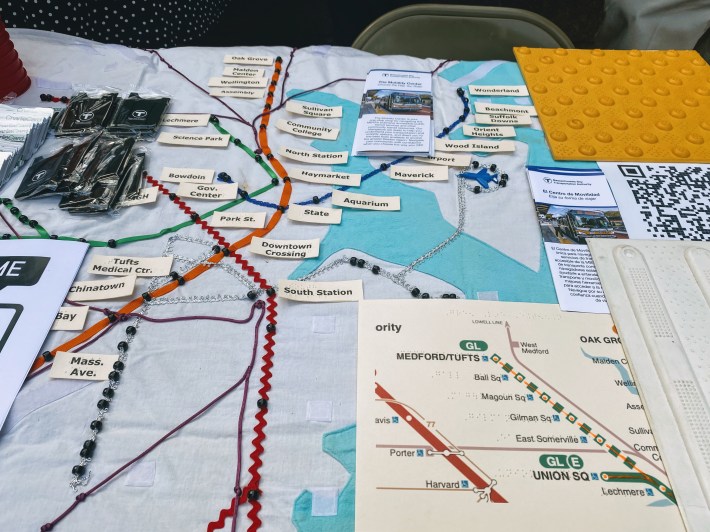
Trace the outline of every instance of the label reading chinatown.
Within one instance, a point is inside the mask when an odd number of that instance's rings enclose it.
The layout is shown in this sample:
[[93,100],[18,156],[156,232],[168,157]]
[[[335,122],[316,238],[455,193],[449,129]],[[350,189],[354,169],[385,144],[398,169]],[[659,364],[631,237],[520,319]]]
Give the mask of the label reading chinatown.
[[385,210],[396,211],[400,210],[400,196],[387,197],[383,196],[374,196],[340,191],[334,189],[332,197],[332,204],[345,207],[370,210]]
[[136,275],[123,276],[104,280],[75,282],[71,287],[67,299],[74,301],[86,301],[110,299],[133,295],[136,279]]
[[207,185],[181,182],[178,188],[177,196],[195,199],[214,200],[229,200],[236,199],[238,192],[238,184]]
[[266,256],[271,258],[300,259],[317,257],[319,254],[320,239],[304,240],[278,240],[253,237],[249,249],[252,253]]
[[363,299],[362,280],[343,281],[331,282],[317,282],[285,280],[278,281],[279,296],[285,299],[304,302],[335,302],[358,301]]

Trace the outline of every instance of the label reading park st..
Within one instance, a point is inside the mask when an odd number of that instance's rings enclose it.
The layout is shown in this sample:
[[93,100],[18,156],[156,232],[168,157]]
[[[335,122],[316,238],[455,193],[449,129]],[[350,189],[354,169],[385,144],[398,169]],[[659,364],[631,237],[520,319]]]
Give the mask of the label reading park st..
[[109,373],[113,370],[113,365],[119,358],[119,354],[97,354],[77,353],[58,351],[55,357],[49,373],[50,378],[82,380],[99,381],[108,380]]
[[212,216],[211,221],[211,225],[215,227],[248,228],[263,228],[266,223],[266,212],[221,212],[217,211]]

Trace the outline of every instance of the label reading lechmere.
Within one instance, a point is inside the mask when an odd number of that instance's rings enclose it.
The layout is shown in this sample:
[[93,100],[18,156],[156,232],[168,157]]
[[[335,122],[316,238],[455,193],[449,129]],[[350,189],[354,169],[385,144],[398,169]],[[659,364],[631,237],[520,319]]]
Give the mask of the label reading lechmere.
[[113,365],[119,358],[119,354],[97,354],[77,353],[58,351],[56,354],[49,374],[50,378],[85,380],[97,381],[108,380],[109,373],[113,370]]
[[337,302],[358,301],[363,299],[362,280],[341,281],[329,282],[320,282],[285,280],[278,281],[279,296],[286,299],[303,302]]
[[208,124],[210,116],[209,114],[172,114],[168,113],[168,114],[163,115],[160,126],[192,127],[206,126]]
[[248,250],[254,253],[272,258],[299,259],[317,257],[319,254],[320,239],[300,240],[278,240],[253,237]]

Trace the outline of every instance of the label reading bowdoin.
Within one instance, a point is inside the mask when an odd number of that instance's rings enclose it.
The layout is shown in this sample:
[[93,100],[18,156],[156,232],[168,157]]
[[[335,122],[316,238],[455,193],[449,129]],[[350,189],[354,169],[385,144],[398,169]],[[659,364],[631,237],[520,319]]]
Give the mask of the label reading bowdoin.
[[211,88],[209,92],[210,96],[227,96],[237,98],[248,98],[252,99],[263,98],[266,89],[260,89],[232,87],[223,88]]
[[92,258],[88,268],[87,273],[102,275],[129,275],[134,274],[139,277],[167,276],[170,273],[173,261],[173,256],[159,257],[137,257],[115,256],[97,255]]
[[83,329],[88,314],[89,306],[73,307],[60,307],[52,326],[50,330],[61,330],[70,331]]
[[246,54],[234,55],[226,54],[223,63],[230,64],[258,65],[267,66],[274,64],[274,57],[270,56],[257,56]]
[[306,182],[324,184],[335,185],[360,186],[361,180],[361,175],[353,173],[334,172],[324,171],[317,171],[293,168],[289,174],[291,178]]
[[223,71],[223,76],[237,77],[250,78],[255,78],[264,77],[265,73],[265,69],[252,67],[240,66],[226,66]]
[[164,167],[161,173],[160,180],[167,182],[179,183],[183,182],[194,183],[212,183],[214,176],[214,170],[210,169],[182,168],[178,168]]
[[285,157],[295,160],[308,163],[329,165],[334,164],[345,164],[348,160],[348,151],[338,152],[324,152],[308,150],[302,150],[281,146],[279,149],[279,154]]
[[339,129],[322,126],[316,126],[295,122],[289,120],[279,119],[277,122],[276,127],[281,130],[292,134],[312,138],[317,138],[325,140],[333,140],[337,139],[339,133]]
[[249,249],[252,253],[266,256],[271,258],[300,259],[317,257],[319,254],[319,246],[320,242],[318,239],[306,240],[276,240],[253,237]]
[[345,207],[370,210],[385,210],[396,211],[400,210],[400,196],[394,196],[387,197],[383,196],[374,196],[340,191],[334,189],[332,197],[332,204]]
[[496,138],[515,137],[516,135],[515,128],[510,126],[487,127],[483,127],[467,124],[463,126],[463,131],[464,135],[475,137],[492,138]]
[[448,181],[448,167],[444,166],[403,166],[397,165],[390,167],[390,177],[393,179],[407,181]]
[[468,167],[471,163],[472,156],[464,154],[452,154],[436,152],[434,156],[420,157],[414,157],[414,160],[418,162],[423,162],[431,164],[458,167]]
[[136,279],[136,275],[130,275],[126,276],[103,280],[75,282],[71,287],[67,299],[74,301],[87,301],[113,299],[132,295],[134,290]]
[[215,147],[226,148],[229,143],[229,135],[225,134],[219,134],[205,135],[193,134],[173,133],[161,132],[157,140],[160,143],[165,144],[189,146],[210,147]]
[[265,77],[261,78],[245,77],[210,77],[208,81],[208,87],[239,87],[262,88],[266,87],[267,83],[267,79]]
[[304,302],[335,302],[358,301],[363,299],[362,280],[343,281],[331,282],[317,282],[285,280],[280,280],[278,283],[279,292],[279,296],[285,299]]
[[58,351],[54,359],[49,374],[50,378],[102,381],[103,380],[108,380],[109,373],[113,370],[113,365],[119,358],[119,354],[98,354],[76,353]]
[[287,214],[288,219],[295,221],[322,224],[341,224],[342,209],[335,209],[300,205],[296,204],[291,204],[288,209]]
[[181,182],[178,188],[177,195],[181,197],[188,197],[193,199],[216,200],[229,200],[236,199],[238,192],[238,184],[205,185],[192,183]]
[[315,104],[306,103],[293,100],[289,100],[286,104],[286,111],[297,114],[310,117],[331,118],[337,118],[342,117],[342,106],[335,106],[331,107]]
[[140,190],[135,198],[120,203],[120,207],[125,207],[155,202],[157,200],[158,188],[157,186],[153,187],[145,188]]
[[210,114],[165,114],[162,119],[160,125],[165,126],[192,127],[205,126],[209,123]]
[[528,88],[524,85],[492,85],[488,86],[480,85],[469,85],[468,87],[470,95],[477,96],[529,96]]
[[538,116],[534,106],[528,105],[497,104],[481,102],[475,102],[475,113],[492,114],[504,114],[521,115]]
[[211,225],[215,227],[249,228],[263,228],[266,223],[266,212],[242,212],[238,213],[226,212],[218,212],[220,211],[214,213],[211,219]]
[[435,139],[436,150],[447,151],[464,151],[469,152],[473,151],[486,152],[512,152],[516,149],[513,141],[490,141],[460,140]]
[[485,124],[516,125],[531,125],[532,123],[531,117],[527,115],[494,114],[474,114],[474,121],[478,124]]

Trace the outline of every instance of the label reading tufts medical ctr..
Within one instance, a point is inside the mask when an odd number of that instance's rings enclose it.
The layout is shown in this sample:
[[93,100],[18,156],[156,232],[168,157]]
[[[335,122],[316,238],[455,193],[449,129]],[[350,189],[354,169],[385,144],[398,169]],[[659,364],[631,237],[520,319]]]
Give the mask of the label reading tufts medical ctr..
[[160,177],[161,181],[177,183],[185,182],[192,183],[212,183],[214,176],[214,170],[210,169],[182,168],[178,168],[164,167]]
[[464,154],[443,153],[436,152],[434,156],[420,157],[414,157],[413,159],[418,162],[423,162],[431,164],[448,166],[459,167],[468,167],[471,163],[472,156]]
[[261,68],[250,67],[244,66],[226,66],[223,71],[223,76],[233,77],[254,78],[265,77],[265,69]]
[[293,100],[289,100],[286,104],[286,111],[297,114],[310,117],[331,118],[337,118],[342,117],[342,106],[336,106],[330,107],[316,104],[312,104]]
[[334,172],[299,169],[293,168],[289,173],[291,178],[306,182],[324,184],[335,185],[360,186],[361,180],[361,175],[353,173]]
[[175,145],[226,148],[229,143],[229,135],[225,134],[199,135],[201,134],[172,133],[162,132],[157,139],[158,143]]
[[97,255],[92,258],[88,268],[87,273],[102,275],[129,275],[133,274],[139,277],[165,276],[170,273],[173,261],[173,256],[159,257],[138,257],[116,256]]
[[267,78],[229,77],[210,77],[208,81],[208,87],[240,87],[263,88],[267,86]]
[[281,130],[292,134],[312,138],[317,138],[325,140],[333,140],[337,139],[339,133],[339,129],[322,126],[316,126],[295,122],[289,120],[279,119],[277,122],[276,127]]
[[492,138],[496,138],[515,137],[516,135],[515,128],[510,126],[486,127],[482,127],[466,124],[462,126],[464,135],[475,137]]
[[475,113],[492,114],[504,114],[521,115],[538,116],[534,106],[530,105],[497,104],[481,102],[475,102]]
[[279,149],[279,154],[290,159],[308,163],[329,165],[336,164],[345,164],[348,160],[348,151],[336,152],[326,152],[298,149],[281,146]]
[[210,96],[220,96],[218,97],[227,96],[237,98],[245,98],[252,99],[263,98],[266,89],[255,88],[222,87],[221,88],[211,88],[209,92]]
[[136,275],[129,275],[127,276],[95,281],[87,281],[77,282],[72,285],[66,298],[73,301],[86,301],[110,299],[133,295],[136,279]]
[[181,197],[187,198],[209,200],[231,200],[236,199],[238,192],[238,184],[228,184],[212,185],[181,182],[177,191],[177,195]]
[[108,380],[110,371],[113,371],[113,365],[119,358],[119,354],[98,354],[76,353],[62,351],[58,351],[55,356],[52,366],[49,373],[49,378],[67,379],[86,380],[97,381]]
[[291,204],[288,209],[287,214],[288,219],[302,222],[322,224],[340,224],[342,215],[342,209],[335,209],[300,205],[296,204]]
[[278,285],[278,292],[280,297],[294,301],[307,302],[337,302],[358,301],[363,299],[362,280],[327,282],[295,281],[290,280],[279,280]]
[[253,253],[273,258],[296,259],[313,258],[319,255],[320,239],[304,240],[276,240],[253,237],[248,250]]
[[237,213],[233,212],[221,212],[217,211],[212,216],[211,221],[211,225],[215,227],[250,228],[261,228],[265,227],[266,221],[266,212],[241,212]]
[[478,124],[489,124],[512,125],[531,125],[532,123],[531,117],[527,115],[494,114],[474,114],[474,121]]
[[529,96],[528,88],[524,85],[468,85],[469,93],[473,96]]
[[400,211],[400,196],[394,196],[387,197],[383,196],[374,196],[340,191],[334,189],[332,197],[332,204],[338,206],[369,210],[379,210]]
[[444,166],[403,166],[397,165],[390,167],[390,177],[393,179],[407,181],[448,181],[448,167]]
[[162,119],[160,125],[165,126],[192,127],[205,126],[209,123],[210,114],[165,114]]
[[464,151],[469,152],[473,151],[484,152],[512,152],[516,149],[513,141],[490,141],[460,140],[435,139],[436,150],[447,151]]
[[60,307],[52,326],[50,330],[63,330],[68,331],[83,330],[86,319],[88,314],[89,306],[65,307]]
[[120,203],[120,207],[127,207],[135,205],[145,204],[149,203],[153,203],[157,200],[158,188],[157,186],[153,187],[145,188],[140,190],[135,198]]
[[230,64],[258,65],[267,66],[274,64],[274,56],[259,56],[247,54],[234,55],[226,54],[223,63]]

